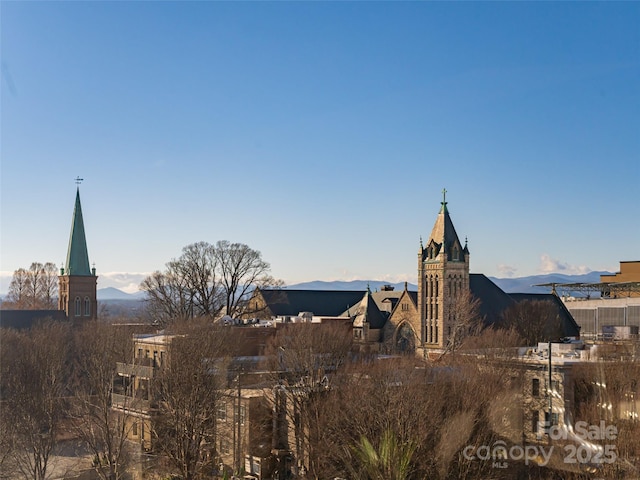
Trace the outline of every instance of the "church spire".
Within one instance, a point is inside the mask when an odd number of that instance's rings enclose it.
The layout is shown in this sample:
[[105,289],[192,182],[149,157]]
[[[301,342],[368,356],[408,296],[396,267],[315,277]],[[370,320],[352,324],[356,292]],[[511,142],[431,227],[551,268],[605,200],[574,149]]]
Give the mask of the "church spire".
[[[59,310],[63,310],[69,319],[78,320],[96,319],[98,314],[97,291],[97,277],[94,269],[90,269],[82,212],[78,187],[76,194],[75,205],[72,220],[71,230],[65,267],[61,268],[59,279],[59,297],[58,302]],[[78,186],[82,179],[76,177],[76,182]]]
[[429,238],[429,243],[434,242],[438,252],[444,252],[451,253],[450,249],[456,245],[462,251],[461,243],[458,237],[449,214],[447,206],[446,195],[447,192],[445,188],[443,191],[443,200],[441,203],[441,208]]
[[65,269],[66,275],[83,276],[89,276],[93,275],[90,267],[81,206],[79,192],[79,186],[76,194],[75,205],[72,219],[72,223]]

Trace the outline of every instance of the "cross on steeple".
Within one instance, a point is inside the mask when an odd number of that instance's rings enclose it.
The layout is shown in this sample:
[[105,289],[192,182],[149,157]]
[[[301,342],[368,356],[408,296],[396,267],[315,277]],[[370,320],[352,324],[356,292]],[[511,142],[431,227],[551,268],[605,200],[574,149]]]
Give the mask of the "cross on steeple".
[[447,190],[445,189],[442,190],[443,196],[443,205],[446,205],[447,201],[446,203],[446,196]]
[[83,179],[78,176],[77,176],[74,181],[75,181],[76,185],[78,185],[85,179]]

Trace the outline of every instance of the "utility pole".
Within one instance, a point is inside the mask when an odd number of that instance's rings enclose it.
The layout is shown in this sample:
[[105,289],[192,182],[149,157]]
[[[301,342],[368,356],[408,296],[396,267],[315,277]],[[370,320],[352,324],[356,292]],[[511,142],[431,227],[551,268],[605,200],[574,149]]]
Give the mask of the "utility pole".
[[548,374],[548,391],[549,401],[548,428],[548,433],[550,438],[550,430],[553,425],[552,408],[553,402],[552,377],[552,343],[553,342],[549,341],[548,346],[548,357],[549,361],[548,366],[549,371]]
[[241,414],[241,368],[238,372],[237,381],[237,433],[236,438],[237,444],[236,448],[237,452],[237,458],[236,469],[237,475],[241,473],[242,460],[241,447],[241,423],[242,419]]

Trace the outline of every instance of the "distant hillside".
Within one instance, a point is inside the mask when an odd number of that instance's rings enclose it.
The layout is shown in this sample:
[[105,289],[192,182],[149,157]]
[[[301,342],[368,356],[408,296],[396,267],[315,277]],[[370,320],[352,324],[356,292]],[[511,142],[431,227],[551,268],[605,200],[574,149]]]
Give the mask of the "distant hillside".
[[596,283],[600,282],[600,275],[605,274],[610,274],[610,272],[600,271],[602,272],[590,272],[586,274],[578,275],[550,274],[513,278],[504,278],[488,277],[507,293],[550,293],[552,287],[536,287],[535,285],[550,283]]
[[[396,290],[404,290],[404,282],[396,283],[374,280],[335,281],[318,281],[307,282],[289,285],[285,288],[291,289],[314,290],[341,290],[364,291],[369,287],[372,291],[381,290],[382,287],[386,285],[391,285]],[[417,285],[409,283],[408,286],[408,290],[413,291],[417,291]]]
[[[492,281],[507,293],[550,293],[551,287],[536,287],[535,285],[550,283],[599,283],[601,274],[611,274],[605,271],[578,275],[550,274],[513,278],[505,278],[489,277]],[[383,285],[392,285],[396,291],[404,289],[404,282],[397,283],[393,283],[375,280],[334,281],[328,282],[319,280],[289,285],[285,288],[292,289],[323,290],[344,290],[365,291],[368,285],[372,291],[380,290]],[[409,283],[407,288],[411,291],[417,291],[417,285]]]
[[123,291],[113,287],[106,287],[108,288],[97,289],[97,296],[98,300],[140,300],[144,299],[146,292],[136,292],[132,294],[127,293]]

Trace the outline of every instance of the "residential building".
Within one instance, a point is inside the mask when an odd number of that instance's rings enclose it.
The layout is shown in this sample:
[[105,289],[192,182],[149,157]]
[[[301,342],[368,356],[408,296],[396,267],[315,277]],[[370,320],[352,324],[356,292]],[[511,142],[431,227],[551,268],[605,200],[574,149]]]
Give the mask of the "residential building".
[[142,450],[149,451],[153,450],[153,437],[152,433],[154,417],[157,413],[158,399],[154,391],[153,379],[158,369],[165,365],[168,358],[167,351],[173,336],[161,334],[134,335],[134,354],[132,363],[117,363],[112,396],[112,408],[122,413],[127,423],[127,438],[141,445]]

